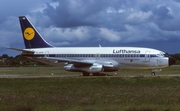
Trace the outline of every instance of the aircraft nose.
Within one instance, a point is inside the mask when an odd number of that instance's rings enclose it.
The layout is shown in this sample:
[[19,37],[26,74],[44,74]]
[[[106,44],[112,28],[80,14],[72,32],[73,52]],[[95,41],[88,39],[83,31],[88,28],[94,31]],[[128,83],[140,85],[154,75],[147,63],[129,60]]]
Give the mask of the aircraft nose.
[[176,60],[174,58],[170,57],[169,58],[169,66],[170,66],[176,63]]

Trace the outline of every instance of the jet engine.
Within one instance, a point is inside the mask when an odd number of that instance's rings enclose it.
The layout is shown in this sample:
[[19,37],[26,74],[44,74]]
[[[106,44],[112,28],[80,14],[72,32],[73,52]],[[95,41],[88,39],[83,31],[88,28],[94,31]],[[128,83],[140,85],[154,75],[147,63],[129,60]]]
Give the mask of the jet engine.
[[95,63],[93,65],[89,65],[85,66],[87,65],[83,66],[77,66],[73,64],[68,64],[65,66],[64,67],[65,70],[68,71],[77,72],[81,72],[96,73],[104,71],[103,70],[103,65]]

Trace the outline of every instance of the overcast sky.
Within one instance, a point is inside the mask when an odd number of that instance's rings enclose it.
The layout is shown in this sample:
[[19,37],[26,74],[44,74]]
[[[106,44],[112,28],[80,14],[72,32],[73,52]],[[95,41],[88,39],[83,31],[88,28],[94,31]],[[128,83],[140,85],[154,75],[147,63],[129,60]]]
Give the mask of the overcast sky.
[[180,53],[180,0],[1,0],[0,3],[0,55],[6,53],[6,54],[14,56],[21,53],[3,48],[5,46],[20,48],[24,48],[24,45],[19,23],[18,16],[26,15],[34,25],[45,39],[47,41],[51,44],[55,46],[86,46],[88,47],[93,46],[98,46],[99,44],[103,47],[109,47],[118,46],[116,47],[126,46],[145,47],[158,49],[170,53]]

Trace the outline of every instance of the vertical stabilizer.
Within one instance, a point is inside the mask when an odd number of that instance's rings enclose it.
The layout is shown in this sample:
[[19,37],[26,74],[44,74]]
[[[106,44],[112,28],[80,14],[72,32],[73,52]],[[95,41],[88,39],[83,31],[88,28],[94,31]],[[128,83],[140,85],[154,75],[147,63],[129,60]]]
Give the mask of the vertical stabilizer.
[[45,41],[35,28],[29,20],[24,16],[20,16],[19,19],[21,27],[23,37],[24,41],[24,42],[26,49],[35,48],[42,48],[53,47],[53,46],[49,44],[49,43]]

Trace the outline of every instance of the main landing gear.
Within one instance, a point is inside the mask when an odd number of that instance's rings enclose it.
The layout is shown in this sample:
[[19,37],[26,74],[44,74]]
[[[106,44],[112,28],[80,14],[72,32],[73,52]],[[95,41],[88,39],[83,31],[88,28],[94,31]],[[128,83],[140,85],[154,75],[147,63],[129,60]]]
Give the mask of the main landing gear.
[[[93,76],[105,76],[105,74],[96,73],[92,73]],[[90,76],[90,73],[86,72],[81,73],[84,75],[82,76]]]
[[90,74],[91,73],[85,72],[83,72],[83,76],[89,76]]

